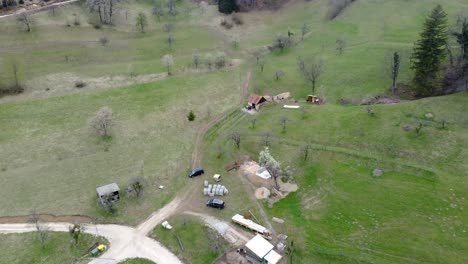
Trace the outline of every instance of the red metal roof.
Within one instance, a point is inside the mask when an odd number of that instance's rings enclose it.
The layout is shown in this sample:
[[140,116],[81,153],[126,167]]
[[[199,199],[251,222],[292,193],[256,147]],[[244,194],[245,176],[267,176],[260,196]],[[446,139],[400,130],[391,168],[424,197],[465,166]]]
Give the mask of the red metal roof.
[[248,99],[248,102],[252,104],[257,104],[261,103],[262,99],[263,99],[264,102],[265,100],[266,99],[262,96],[260,96],[255,94],[251,94]]

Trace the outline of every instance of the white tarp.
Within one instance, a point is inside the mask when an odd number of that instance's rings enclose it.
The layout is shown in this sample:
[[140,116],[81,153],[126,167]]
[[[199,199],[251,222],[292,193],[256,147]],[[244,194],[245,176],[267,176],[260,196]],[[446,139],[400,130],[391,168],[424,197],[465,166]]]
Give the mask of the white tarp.
[[249,219],[244,218],[242,215],[237,214],[232,217],[233,222],[237,223],[246,227],[259,233],[264,234],[269,234],[269,230],[266,228],[256,223]]
[[301,106],[293,105],[285,105],[282,107],[290,109],[299,109],[300,107]]
[[268,263],[269,264],[276,264],[281,260],[282,256],[275,251],[273,250],[271,250],[264,258]]
[[271,177],[270,173],[265,169],[267,168],[261,167],[257,170],[256,175],[257,176],[258,176],[264,179],[270,179]]
[[249,241],[245,246],[252,252],[260,258],[262,259],[272,250],[274,246],[271,244],[260,235],[257,234],[254,238]]

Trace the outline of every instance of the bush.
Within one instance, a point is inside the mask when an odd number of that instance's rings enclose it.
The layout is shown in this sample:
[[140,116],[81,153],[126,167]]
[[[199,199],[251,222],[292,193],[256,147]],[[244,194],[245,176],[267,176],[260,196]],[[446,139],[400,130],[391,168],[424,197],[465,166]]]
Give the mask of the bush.
[[220,25],[227,29],[231,29],[233,26],[233,25],[224,19],[220,22]]
[[241,16],[237,13],[233,13],[232,16],[232,21],[237,25],[241,25],[243,24],[243,20]]
[[93,23],[93,28],[97,30],[101,29],[102,27],[102,25],[98,23],[94,24]]
[[75,83],[75,87],[78,88],[82,88],[86,86],[86,83],[82,81],[76,81]]
[[100,41],[101,45],[105,46],[109,43],[109,39],[106,37],[104,36],[99,38],[99,43]]
[[226,63],[225,53],[223,52],[218,52],[215,57],[215,67],[218,69],[225,67]]
[[194,121],[196,117],[196,116],[192,110],[191,110],[187,116],[188,120],[190,121]]

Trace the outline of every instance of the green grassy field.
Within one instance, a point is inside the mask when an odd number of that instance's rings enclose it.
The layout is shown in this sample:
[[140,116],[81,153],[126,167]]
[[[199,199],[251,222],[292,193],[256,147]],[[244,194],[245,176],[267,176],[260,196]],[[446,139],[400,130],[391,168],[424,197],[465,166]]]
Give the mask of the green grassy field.
[[[277,232],[289,235],[296,245],[293,257],[297,263],[467,263],[466,207],[467,113],[468,97],[466,93],[372,107],[376,115],[367,115],[366,106],[343,106],[336,104],[341,98],[356,105],[370,97],[388,92],[391,82],[386,69],[388,55],[398,50],[403,57],[399,82],[408,82],[411,78],[408,59],[426,16],[439,1],[371,0],[356,1],[333,21],[326,21],[327,0],[293,3],[278,11],[263,11],[241,14],[245,23],[230,30],[219,29],[220,16],[212,5],[204,15],[193,5],[183,1],[176,21],[175,46],[172,52],[166,47],[164,27],[167,17],[161,22],[149,16],[150,4],[141,1],[130,7],[125,2],[116,17],[117,25],[97,30],[87,23],[89,15],[81,5],[72,5],[58,9],[56,17],[47,12],[34,15],[36,22],[31,33],[20,32],[14,19],[1,20],[0,36],[0,84],[11,83],[9,60],[18,60],[21,82],[48,75],[54,83],[54,72],[96,77],[128,74],[132,67],[138,75],[165,71],[159,60],[163,54],[174,53],[175,69],[182,71],[189,65],[193,51],[208,52],[223,50],[233,57],[248,60],[252,49],[271,44],[275,35],[291,29],[298,40],[301,25],[306,22],[311,28],[310,36],[284,52],[268,54],[263,74],[250,60],[241,66],[208,73],[179,74],[162,81],[102,91],[85,90],[74,95],[0,103],[0,215],[24,215],[33,211],[57,214],[82,214],[98,218],[101,222],[138,223],[184,188],[196,131],[211,118],[226,112],[231,113],[205,135],[203,166],[208,174],[189,182],[200,186],[200,192],[192,200],[194,209],[228,221],[233,214],[250,210],[263,222],[258,209],[249,196],[252,188],[239,182],[239,175],[224,172],[224,166],[244,154],[256,160],[262,147],[261,138],[264,132],[273,132],[272,154],[283,164],[296,168],[293,177],[300,189],[269,209],[263,204],[269,216],[283,217],[287,223],[274,225]],[[234,109],[238,103],[240,80],[252,66],[251,91],[260,94],[275,94],[289,90],[306,112],[282,109],[282,105],[268,105],[255,117],[258,121],[255,129],[250,128],[249,117]],[[141,174],[149,181],[141,200],[124,197],[117,205],[117,215],[109,216],[95,200],[95,187],[115,181],[125,190],[130,179]],[[319,56],[324,62],[325,71],[318,81],[317,92],[326,103],[320,107],[304,104],[305,96],[312,93],[297,71],[297,57]],[[208,179],[215,173],[221,173],[231,195],[226,196],[227,207],[222,211],[204,207],[205,197],[201,195],[203,179]],[[113,109],[115,121],[111,141],[100,140],[89,128],[88,121],[105,104]],[[182,239],[200,245],[208,243],[205,228],[196,221],[183,216],[169,219]],[[193,263],[207,263],[222,252],[193,253],[200,246],[181,251],[172,233],[157,227],[155,237],[184,259],[196,258]],[[468,4],[461,0],[441,1],[449,17],[449,23],[452,28],[457,14],[468,11]],[[149,26],[146,34],[138,33],[134,26],[134,17],[141,10],[148,14]],[[301,161],[299,147],[308,140],[313,147],[309,161]],[[230,131],[242,131],[241,149],[237,149],[227,137]],[[341,56],[335,49],[336,38],[344,38],[347,44]],[[80,18],[81,26],[65,27],[67,20],[72,21],[73,12]],[[281,115],[288,117],[287,130],[283,131],[278,121]],[[272,74],[280,69],[286,73],[283,79],[275,81]],[[185,116],[192,109],[198,117],[190,124]],[[383,177],[371,177],[374,168],[384,169]],[[111,41],[104,48],[97,40],[104,35]],[[237,50],[230,46],[232,40],[240,41]],[[422,123],[421,133],[417,135],[414,128]],[[433,113],[434,119],[424,118],[425,113]],[[129,9],[128,22],[122,11]]]
[[[181,258],[185,263],[198,264],[212,263],[217,257],[229,249],[228,243],[214,231],[210,229],[197,219],[189,216],[181,215],[168,219],[169,223],[173,226],[173,230],[167,230],[159,225],[153,230],[152,238],[153,237],[165,245],[172,252]],[[179,236],[184,250],[181,249],[176,236]]]
[[[20,80],[24,82],[33,78],[51,74],[71,72],[77,75],[92,77],[99,77],[109,75],[128,75],[131,70],[136,74],[143,74],[165,72],[165,67],[161,64],[161,59],[164,54],[174,54],[174,63],[175,69],[181,69],[191,65],[193,52],[197,51],[201,53],[223,50],[222,42],[213,36],[212,32],[197,25],[200,10],[187,2],[178,2],[179,15],[174,18],[165,15],[159,22],[151,13],[151,6],[150,1],[139,1],[119,4],[115,16],[115,26],[104,26],[100,29],[94,29],[92,25],[97,18],[95,13],[90,14],[83,2],[58,8],[55,16],[48,12],[37,13],[32,16],[34,22],[31,32],[23,32],[14,18],[1,19],[0,28],[0,51],[3,55],[0,59],[0,74],[1,84],[12,84],[11,62],[16,61],[18,66]],[[148,21],[146,33],[140,33],[135,26],[135,18],[138,12],[142,12],[146,14]],[[175,42],[171,49],[167,46],[165,27],[169,23],[174,25],[173,35]],[[99,41],[100,37],[107,37],[109,42],[105,47]],[[74,13],[81,25],[74,26]],[[65,25],[71,23],[70,28]]]
[[[35,100],[22,103],[0,104],[0,118],[3,128],[0,133],[2,190],[1,215],[26,215],[32,210],[57,214],[82,214],[106,218],[110,221],[139,222],[165,203],[183,183],[188,169],[196,130],[210,118],[230,108],[233,102],[238,102],[239,93],[234,80],[231,84],[224,82],[232,79],[229,72],[218,72],[203,75],[174,77],[164,81],[101,92],[93,92],[72,96],[56,97],[44,100]],[[95,187],[115,181],[119,184],[123,193],[131,178],[142,174],[149,181],[140,202],[134,198],[124,199],[118,205],[118,220],[113,216],[108,216],[98,204],[95,195]],[[103,141],[89,129],[88,121],[100,107],[105,105],[113,109],[115,124],[110,141]],[[192,109],[197,115],[195,122],[188,122],[186,115]],[[158,185],[167,186],[164,190],[159,190]]]
[[2,234],[0,237],[0,248],[2,249],[0,255],[0,263],[22,264],[27,263],[49,263],[53,264],[74,263],[88,263],[90,259],[86,256],[81,258],[81,256],[86,253],[89,247],[93,245],[95,241],[102,243],[104,242],[100,237],[97,241],[94,236],[86,234],[82,234],[79,244],[75,246],[70,243],[70,238],[69,234],[61,232],[51,232],[48,237],[45,248],[43,248],[36,233],[12,234]]

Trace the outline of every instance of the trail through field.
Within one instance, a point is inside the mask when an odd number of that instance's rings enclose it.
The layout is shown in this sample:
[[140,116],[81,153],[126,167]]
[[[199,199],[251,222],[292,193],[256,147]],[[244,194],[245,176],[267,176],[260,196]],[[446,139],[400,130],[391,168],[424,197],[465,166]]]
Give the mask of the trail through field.
[[[195,185],[191,185],[187,190],[181,193],[169,203],[152,214],[144,221],[135,228],[127,226],[107,224],[99,225],[87,224],[83,224],[84,232],[95,235],[104,237],[109,241],[110,245],[109,249],[99,257],[88,263],[93,264],[107,264],[116,263],[128,258],[146,258],[154,261],[159,264],[177,264],[182,263],[176,256],[154,239],[149,238],[147,235],[153,228],[172,215],[183,210],[183,205],[182,201],[187,201],[191,195],[195,194],[197,190]],[[229,237],[231,243],[242,243],[248,239],[245,235],[231,227],[230,225],[211,216],[193,212],[188,213],[199,217],[204,221],[212,225],[214,229],[219,232],[223,231],[224,236]],[[221,120],[226,117],[226,113],[220,115],[198,129],[195,143],[193,151],[191,164],[194,166],[201,164],[202,156],[203,138],[206,132],[213,126]],[[34,225],[25,223],[21,224],[9,224],[0,224],[0,233],[18,233],[33,232],[37,230]],[[49,227],[49,231],[68,232],[71,223],[45,223]],[[251,72],[249,70],[240,90],[240,97],[243,98],[247,92],[250,81]],[[27,218],[23,217],[17,220],[27,221]]]

